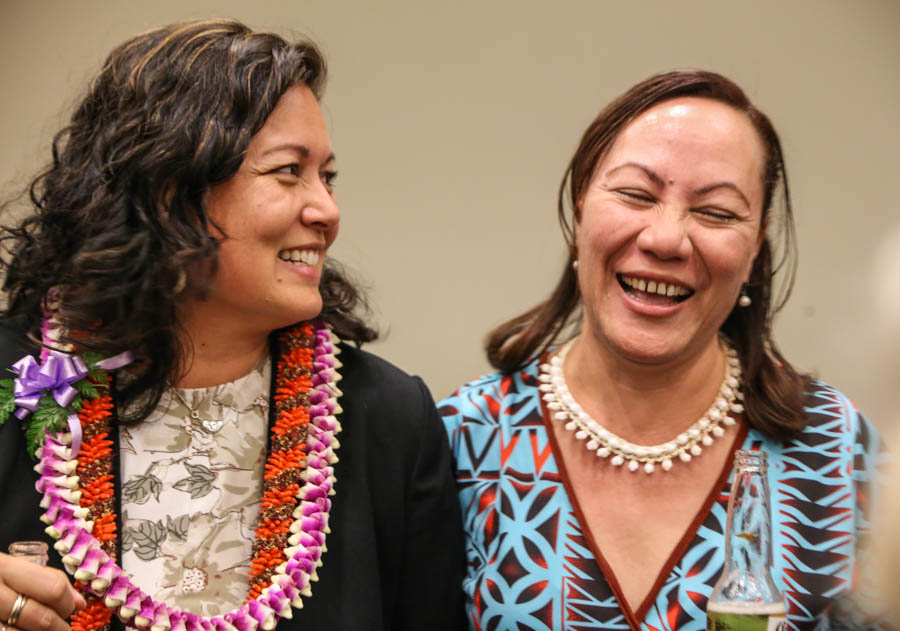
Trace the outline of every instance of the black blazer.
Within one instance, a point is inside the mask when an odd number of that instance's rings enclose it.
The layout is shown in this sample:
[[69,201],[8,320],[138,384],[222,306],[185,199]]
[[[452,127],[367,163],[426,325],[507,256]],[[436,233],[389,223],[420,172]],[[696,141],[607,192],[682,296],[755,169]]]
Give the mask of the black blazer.
[[[453,631],[466,628],[461,585],[465,563],[462,526],[446,435],[430,394],[421,379],[410,376],[372,354],[347,345],[341,345],[341,429],[336,478],[326,553],[310,598],[304,598],[304,607],[279,623],[276,631],[308,631],[312,629],[391,631],[424,629]],[[61,567],[59,555],[52,549],[52,541],[44,534],[33,462],[25,452],[24,435],[16,418],[12,416],[0,427],[0,545],[4,552],[11,541],[41,539],[51,544],[50,565]],[[0,366],[8,367],[26,353],[23,335],[8,324],[0,324]]]

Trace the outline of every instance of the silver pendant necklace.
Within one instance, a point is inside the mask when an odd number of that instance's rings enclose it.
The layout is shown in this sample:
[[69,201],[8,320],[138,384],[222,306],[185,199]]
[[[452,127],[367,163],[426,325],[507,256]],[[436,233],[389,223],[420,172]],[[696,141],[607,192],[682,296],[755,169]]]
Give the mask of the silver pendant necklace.
[[[169,389],[177,398],[189,411],[189,417],[194,420],[199,422],[200,427],[208,434],[214,434],[221,430],[225,423],[225,419],[216,419],[204,417],[198,410],[191,406],[177,388],[171,386]],[[231,416],[236,419],[237,415],[248,412],[254,407],[259,407],[262,413],[265,414],[268,408],[268,400],[261,396],[256,398],[248,408],[240,410],[220,402],[213,397],[211,401],[223,409],[231,412]]]

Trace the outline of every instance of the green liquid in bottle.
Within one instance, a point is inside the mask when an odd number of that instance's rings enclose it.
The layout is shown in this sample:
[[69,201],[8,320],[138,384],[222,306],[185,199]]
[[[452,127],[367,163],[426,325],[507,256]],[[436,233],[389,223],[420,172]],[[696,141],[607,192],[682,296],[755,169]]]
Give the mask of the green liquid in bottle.
[[785,616],[785,607],[777,603],[764,603],[760,604],[750,603],[717,603],[708,608],[707,613],[708,622],[707,627],[708,631],[783,631],[787,628]]

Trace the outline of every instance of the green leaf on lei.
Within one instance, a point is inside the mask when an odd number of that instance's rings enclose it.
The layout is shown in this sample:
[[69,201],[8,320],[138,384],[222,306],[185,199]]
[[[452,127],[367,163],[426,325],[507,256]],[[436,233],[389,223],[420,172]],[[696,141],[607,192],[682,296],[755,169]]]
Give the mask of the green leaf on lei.
[[[72,385],[79,392],[80,396],[75,399],[85,398],[86,399],[95,398],[101,396],[95,384],[87,379],[83,379]],[[81,401],[78,401],[78,406],[74,409],[79,410],[81,406]]]
[[105,383],[107,374],[105,370],[96,366],[97,362],[101,361],[105,358],[102,354],[94,352],[87,352],[82,355],[82,358],[88,368],[88,373],[89,377],[98,381],[101,383]]
[[45,395],[39,400],[38,410],[33,413],[32,418],[37,422],[43,424],[54,431],[59,431],[62,427],[68,415],[68,411],[57,403],[53,396]]
[[2,379],[0,382],[0,426],[12,415],[16,408],[13,388],[14,384],[12,379]]
[[[102,396],[96,385],[107,383],[107,372],[95,364],[105,358],[101,353],[87,352],[81,356],[88,368],[88,377],[71,384],[78,392],[66,408],[61,407],[49,392],[44,391],[36,411],[22,421],[28,452],[33,456],[42,443],[47,431],[54,432],[62,431],[67,425],[67,418],[71,413],[80,411],[84,400]],[[0,426],[15,412],[14,379],[0,379]]]
[[0,426],[12,415],[16,408],[16,406],[13,398],[9,398],[0,402]]
[[24,420],[26,444],[28,452],[33,458],[36,451],[40,446],[47,431],[54,432],[60,432],[66,425],[68,411],[59,405],[52,396],[43,396],[39,403],[38,410]]

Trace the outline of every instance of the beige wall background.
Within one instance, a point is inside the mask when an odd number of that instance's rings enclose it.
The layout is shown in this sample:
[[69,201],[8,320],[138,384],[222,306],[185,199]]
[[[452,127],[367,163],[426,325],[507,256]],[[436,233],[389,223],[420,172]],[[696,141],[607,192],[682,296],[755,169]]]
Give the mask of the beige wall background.
[[877,274],[874,251],[900,218],[897,185],[900,166],[900,3],[896,0],[765,0],[746,2],[644,0],[640,2],[395,1],[389,2],[178,0],[135,2],[0,0],[0,190],[8,196],[47,158],[50,139],[111,47],[133,34],[166,23],[196,17],[226,16],[241,19],[253,27],[315,38],[329,56],[330,80],[323,104],[338,159],[342,230],[333,252],[367,284],[386,338],[371,348],[407,370],[422,375],[438,398],[488,369],[480,344],[489,327],[542,299],[556,279],[565,255],[555,218],[555,198],[560,177],[582,131],[603,105],[634,83],[655,72],[684,67],[710,68],[734,78],[775,121],[786,150],[798,224],[800,268],[794,295],[776,323],[777,338],[790,359],[845,391],[876,421],[894,416],[888,357],[872,308],[876,293],[900,279]]

